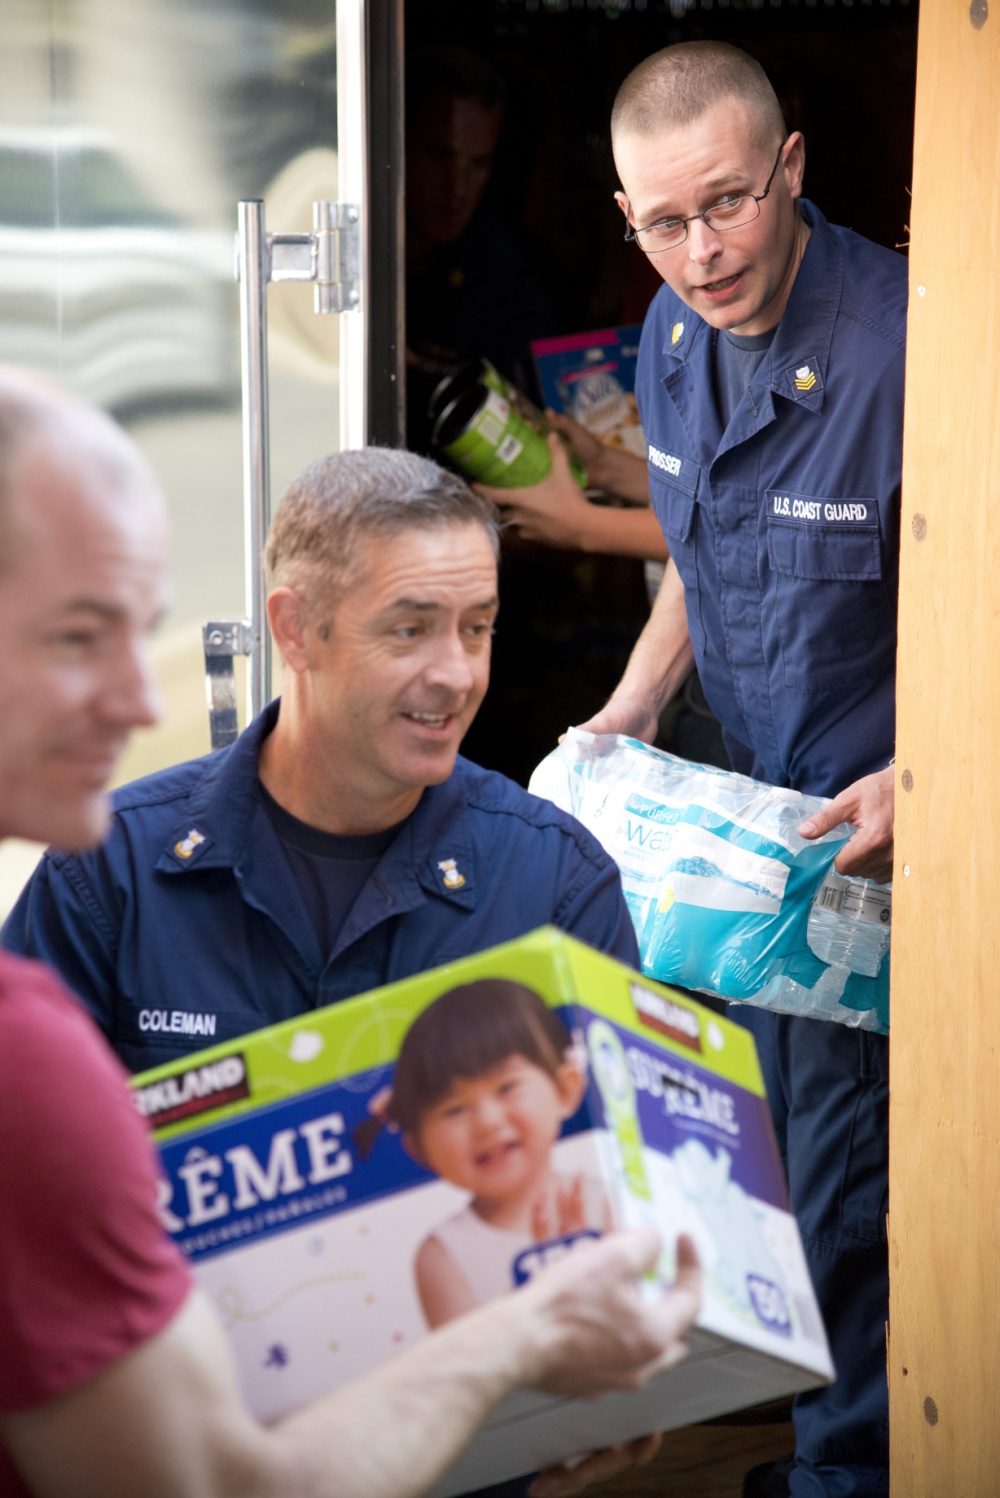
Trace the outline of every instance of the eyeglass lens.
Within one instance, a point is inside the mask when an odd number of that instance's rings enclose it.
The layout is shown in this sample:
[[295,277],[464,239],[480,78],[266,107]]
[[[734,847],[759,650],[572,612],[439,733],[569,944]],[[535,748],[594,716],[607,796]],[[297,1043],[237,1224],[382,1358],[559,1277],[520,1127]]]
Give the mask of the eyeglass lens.
[[[721,232],[739,227],[757,217],[760,211],[758,200],[752,196],[746,196],[716,207],[696,216],[704,221],[709,228]],[[643,250],[665,249],[677,246],[688,237],[689,221],[684,220],[657,224],[635,231],[635,237]]]

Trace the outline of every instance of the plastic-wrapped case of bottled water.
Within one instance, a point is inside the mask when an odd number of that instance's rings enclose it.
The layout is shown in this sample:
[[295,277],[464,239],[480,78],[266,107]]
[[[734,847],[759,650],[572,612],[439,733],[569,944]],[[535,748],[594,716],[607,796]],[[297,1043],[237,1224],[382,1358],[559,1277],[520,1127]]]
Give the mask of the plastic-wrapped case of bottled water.
[[877,977],[883,960],[889,953],[891,920],[891,888],[866,879],[845,877],[831,869],[814,898],[808,919],[807,936],[810,949],[823,962],[845,966],[852,972],[872,978]]
[[801,822],[827,803],[824,799],[766,785],[737,774],[685,761],[623,736],[595,736],[572,728],[561,745],[536,768],[529,789],[566,809],[592,831],[618,864],[645,971],[652,977],[729,999],[888,1033],[891,886],[837,874],[833,859],[855,830],[845,823],[818,839],[804,840],[796,831]]

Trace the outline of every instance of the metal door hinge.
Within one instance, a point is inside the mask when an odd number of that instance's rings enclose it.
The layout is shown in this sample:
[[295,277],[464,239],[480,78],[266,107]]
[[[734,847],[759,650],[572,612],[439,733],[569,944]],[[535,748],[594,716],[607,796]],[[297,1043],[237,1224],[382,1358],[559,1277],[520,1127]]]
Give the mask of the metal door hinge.
[[209,621],[203,627],[203,643],[206,677],[206,691],[210,724],[211,746],[213,750],[224,747],[235,741],[238,734],[237,704],[234,671],[234,657],[252,655],[253,632],[250,620]]
[[[266,233],[264,242],[265,250],[262,280],[276,282],[314,282],[314,308],[317,313],[339,313],[357,308],[360,298],[359,228],[360,210],[358,205],[324,200],[313,203],[314,228],[312,232]],[[242,280],[238,246],[237,277]]]

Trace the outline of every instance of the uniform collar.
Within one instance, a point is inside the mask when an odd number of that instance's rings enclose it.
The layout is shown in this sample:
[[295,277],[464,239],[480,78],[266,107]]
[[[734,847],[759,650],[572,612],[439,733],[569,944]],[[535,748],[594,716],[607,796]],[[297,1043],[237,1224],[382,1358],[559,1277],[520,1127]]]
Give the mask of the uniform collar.
[[[810,410],[819,411],[823,406],[826,374],[835,320],[840,306],[844,273],[844,252],[823,214],[808,200],[801,199],[800,208],[811,233],[774,340],[762,364],[768,371],[765,377],[771,391]],[[664,381],[672,393],[682,391],[680,375],[688,362],[710,368],[712,328],[671,293],[675,316],[666,330],[662,352],[669,360]]]
[[[183,873],[195,869],[234,867],[241,862],[260,803],[258,791],[258,765],[262,742],[277,724],[281,699],[272,702],[230,747],[209,758],[204,777],[189,800],[183,821],[176,824],[162,851],[156,868],[165,873]],[[465,787],[467,762],[460,757],[452,774],[443,784],[429,787],[378,865],[378,872],[393,850],[401,849],[403,834],[409,834],[412,877],[429,894],[472,907],[475,883]]]
[[800,208],[811,233],[770,353],[770,384],[773,392],[811,411],[821,411],[824,401],[826,376],[834,327],[841,301],[844,276],[844,253],[840,243],[822,213],[809,200],[801,200]]
[[[178,877],[199,870],[226,868],[234,873],[246,902],[272,918],[317,973],[321,967],[317,944],[291,880],[275,873],[285,868],[282,848],[261,804],[258,789],[258,765],[261,743],[276,724],[281,704],[276,700],[250,725],[231,747],[209,758],[203,779],[189,800],[184,819],[174,827],[155,865],[159,872]],[[429,897],[470,910],[476,907],[476,883],[467,791],[468,764],[460,757],[452,774],[443,784],[429,787],[377,865],[341,933],[331,959],[382,921],[420,906]]]
[[425,893],[471,910],[476,906],[476,877],[473,840],[468,797],[469,765],[460,756],[451,775],[444,783],[426,789],[410,820],[412,867]]
[[256,812],[261,809],[257,788],[259,755],[263,741],[276,725],[280,709],[280,698],[268,705],[231,746],[208,757],[204,774],[188,801],[183,821],[174,827],[155,865],[158,871],[169,874],[184,873],[198,869],[235,867],[247,842]]

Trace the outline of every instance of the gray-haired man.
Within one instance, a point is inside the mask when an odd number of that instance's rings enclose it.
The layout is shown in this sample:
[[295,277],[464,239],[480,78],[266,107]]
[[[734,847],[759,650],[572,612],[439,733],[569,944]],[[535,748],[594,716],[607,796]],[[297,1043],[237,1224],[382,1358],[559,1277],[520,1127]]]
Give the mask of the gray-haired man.
[[393,450],[370,449],[323,459],[294,482],[278,507],[267,549],[270,627],[285,664],[284,692],[229,749],[152,776],[115,794],[112,832],[101,850],[84,856],[47,855],[3,931],[7,947],[50,962],[86,1004],[121,1058],[135,1071],[505,941],[549,922],[635,965],[637,945],[613,862],[576,822],[506,779],[457,757],[459,745],[487,689],[492,629],[497,607],[496,526],[492,505],[426,459]]
[[[635,1280],[658,1257],[653,1232],[614,1238],[574,1256],[518,1293],[472,1312],[369,1375],[268,1430],[255,1423],[242,1404],[229,1350],[213,1312],[158,1223],[150,1145],[114,1061],[80,1008],[44,967],[0,955],[0,1494],[54,1498],[271,1494],[369,1498],[406,1498],[430,1487],[500,1398],[516,1386],[539,1386],[570,1394],[636,1386],[651,1369],[677,1360],[697,1299],[697,1271],[690,1246],[682,1243],[679,1284],[656,1309],[643,1308]],[[104,783],[132,728],[155,720],[156,702],[144,657],[144,639],[166,604],[166,523],[155,483],[136,451],[105,417],[27,377],[0,370],[0,835],[56,839],[66,848],[88,848],[107,830]],[[564,1492],[630,1456],[608,1452],[572,1474],[550,1474],[546,1483]]]

